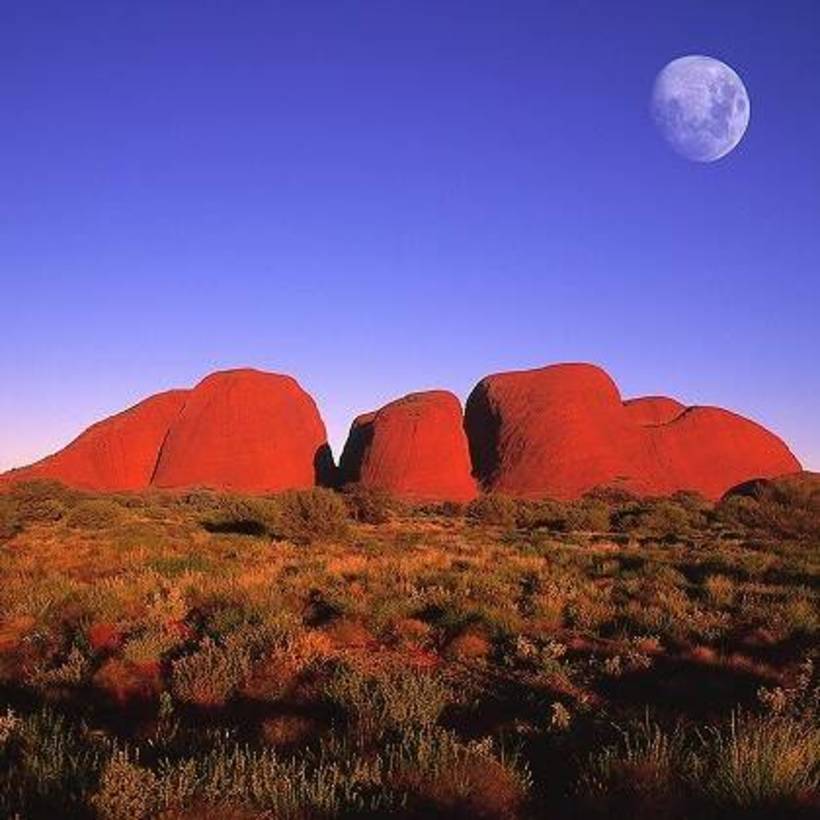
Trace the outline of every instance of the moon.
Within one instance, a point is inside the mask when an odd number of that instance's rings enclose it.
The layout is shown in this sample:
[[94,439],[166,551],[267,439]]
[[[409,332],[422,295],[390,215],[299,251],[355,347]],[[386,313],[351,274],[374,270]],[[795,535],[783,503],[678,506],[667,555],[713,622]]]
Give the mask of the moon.
[[661,134],[673,149],[682,156],[692,161],[711,162],[724,157],[736,147],[744,135],[750,119],[750,99],[741,78],[731,67],[719,60],[701,55],[689,55],[671,61],[660,71],[655,80],[651,100],[651,114]]

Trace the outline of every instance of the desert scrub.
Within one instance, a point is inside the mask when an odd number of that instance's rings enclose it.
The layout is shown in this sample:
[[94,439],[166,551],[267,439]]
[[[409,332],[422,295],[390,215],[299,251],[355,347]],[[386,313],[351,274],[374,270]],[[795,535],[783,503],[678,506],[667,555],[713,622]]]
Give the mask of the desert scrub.
[[71,725],[62,717],[47,709],[25,716],[7,712],[0,720],[0,817],[35,817],[72,818],[86,817],[85,798],[94,789],[111,747],[106,741],[91,738],[80,728]]
[[693,522],[693,515],[687,508],[671,500],[663,500],[649,504],[639,516],[638,525],[639,530],[645,534],[660,538],[671,538],[684,536],[691,530]]
[[703,586],[706,597],[709,602],[715,606],[720,607],[726,607],[731,605],[735,596],[735,585],[731,578],[723,575],[709,575],[704,581]]
[[516,523],[518,508],[515,500],[503,495],[492,493],[490,494],[482,495],[470,502],[467,508],[467,520],[476,525],[487,525],[507,527],[513,527]]
[[26,676],[27,682],[34,687],[41,689],[59,686],[78,686],[89,677],[91,668],[90,660],[79,646],[75,645],[69,649],[66,655],[53,664],[35,664]]
[[543,528],[562,531],[566,529],[567,505],[561,502],[546,499],[542,500],[516,500],[516,523],[518,527],[528,530]]
[[201,523],[208,532],[259,536],[267,536],[280,540],[289,540],[299,544],[305,544],[316,540],[342,538],[346,535],[349,522],[348,509],[340,494],[324,488],[314,488],[305,490],[289,490],[272,497],[264,498],[207,494],[189,497],[189,502],[195,511],[201,511]]
[[101,820],[146,820],[155,816],[158,807],[157,778],[153,772],[131,761],[126,751],[119,751],[114,753],[103,771],[100,779],[99,788],[90,801]]
[[492,738],[488,737],[464,743],[455,734],[436,726],[418,726],[407,729],[400,739],[388,745],[383,754],[385,772],[383,776],[387,785],[407,795],[401,803],[422,810],[424,816],[469,816],[479,818],[516,818],[532,786],[531,772],[519,756],[495,745]]
[[10,539],[22,529],[22,520],[16,503],[14,499],[8,496],[0,495],[0,543]]
[[576,628],[585,629],[597,629],[615,619],[617,612],[617,607],[612,599],[612,592],[610,588],[589,584],[576,590],[575,594],[569,599],[565,609],[565,616],[568,623]]
[[37,573],[29,573],[8,577],[0,588],[0,604],[6,617],[12,614],[20,616],[29,616],[39,621],[51,620],[59,621],[67,603],[82,593],[83,585],[73,579],[56,572],[44,575]]
[[79,500],[64,518],[66,523],[70,528],[92,530],[102,530],[119,526],[125,517],[125,511],[122,505],[111,499],[99,498]]
[[719,518],[729,525],[787,537],[803,539],[817,539],[820,535],[820,480],[810,474],[785,476],[777,479],[752,481],[736,489],[719,503],[716,511]]
[[324,539],[331,540],[344,539],[348,532],[349,520],[346,504],[337,492],[320,487],[307,490],[293,490],[284,492],[276,497],[278,510],[273,530],[275,536],[299,544],[305,544]]
[[789,634],[799,634],[812,635],[816,633],[820,624],[820,599],[817,594],[806,588],[797,587],[789,591],[784,600],[769,609],[769,621],[782,628]]
[[9,494],[16,504],[18,512],[24,525],[28,523],[53,523],[63,518],[68,510],[81,495],[75,491],[70,490],[57,482],[45,480],[33,480],[14,484]]
[[362,486],[358,484],[346,485],[343,491],[343,498],[350,516],[355,521],[362,523],[375,525],[387,523],[391,519],[398,504],[386,491]]
[[820,785],[820,728],[816,723],[783,715],[759,716],[735,712],[726,728],[710,727],[700,737],[702,748],[696,757],[692,781],[695,789],[708,801],[723,809],[755,810],[795,806],[802,796],[816,791]]
[[122,654],[124,659],[135,664],[146,664],[159,663],[164,657],[168,653],[181,643],[179,632],[168,628],[157,626],[149,626],[149,628],[142,631],[127,640],[123,647]]
[[451,698],[450,690],[438,676],[433,673],[403,668],[388,668],[369,674],[343,665],[325,687],[325,696],[342,709],[346,717],[362,738],[376,737],[413,727],[434,725]]
[[565,509],[564,528],[570,531],[583,531],[604,532],[609,530],[611,522],[610,508],[604,501],[594,498],[585,498],[566,505]]
[[256,536],[263,536],[271,533],[275,529],[279,513],[279,505],[275,499],[211,494],[190,497],[191,508],[195,511],[201,511],[201,524],[208,532]]
[[180,700],[202,706],[216,706],[224,704],[250,675],[252,667],[252,657],[246,646],[231,644],[222,647],[210,638],[205,638],[197,651],[174,661],[172,665],[171,685],[174,696]]
[[279,635],[272,637],[270,646],[265,649],[258,662],[254,664],[252,675],[242,688],[240,692],[258,701],[275,701],[284,696],[289,689],[297,683],[302,675],[311,667],[319,667],[322,661],[332,654],[332,645],[330,639],[320,630],[293,629],[289,631],[280,631]]
[[[103,815],[111,820],[126,820],[131,817],[176,816],[162,812],[189,811],[184,816],[232,817],[237,809],[259,812],[278,820],[300,820],[307,817],[335,817],[355,810],[375,813],[380,816],[393,806],[387,794],[383,796],[374,791],[383,779],[379,761],[365,761],[345,747],[322,747],[308,759],[284,759],[271,749],[260,750],[223,741],[204,753],[174,761],[161,761],[158,771],[154,773],[125,758],[121,760],[95,801],[98,812],[104,804],[118,813]],[[117,796],[116,785],[121,780],[130,799],[122,800]],[[145,814],[127,814],[129,804]]]
[[202,555],[194,553],[179,555],[164,555],[154,559],[148,564],[149,568],[154,570],[161,575],[169,579],[173,579],[189,573],[205,573],[212,569],[213,565],[211,560]]
[[643,720],[624,729],[616,728],[620,736],[616,742],[590,754],[580,774],[575,791],[587,812],[593,816],[609,817],[618,811],[637,811],[640,816],[669,816],[682,799],[685,791],[685,776],[689,762],[686,739],[679,726],[668,732],[649,718],[648,713]]

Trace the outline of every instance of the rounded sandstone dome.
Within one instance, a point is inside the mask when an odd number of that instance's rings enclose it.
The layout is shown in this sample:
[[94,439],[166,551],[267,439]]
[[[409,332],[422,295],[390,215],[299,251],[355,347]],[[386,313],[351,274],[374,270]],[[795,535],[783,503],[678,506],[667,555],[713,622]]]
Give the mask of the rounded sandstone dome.
[[154,473],[161,448],[171,425],[179,415],[188,395],[187,390],[174,390],[155,395],[126,410],[92,425],[63,449],[35,464],[6,473],[2,478],[8,483],[38,479],[52,479],[79,489],[98,491],[123,491],[143,489],[148,486]]
[[176,488],[197,486],[248,492],[262,492],[313,486],[329,458],[326,431],[314,401],[292,377],[249,369],[217,372],[207,377],[192,390],[178,418],[170,429],[159,459],[153,484],[162,488]]
[[376,412],[360,416],[354,421],[340,461],[340,470],[343,481],[386,491],[397,496],[413,500],[445,500],[464,501],[475,497],[476,489],[471,473],[468,445],[464,432],[461,406],[457,397],[448,391],[435,390],[410,394],[387,405]]
[[485,490],[523,496],[575,497],[596,486],[617,480],[627,469],[637,430],[625,415],[618,387],[605,371],[593,364],[555,364],[538,369],[497,374],[485,377],[474,388],[467,401],[465,419],[475,475]]

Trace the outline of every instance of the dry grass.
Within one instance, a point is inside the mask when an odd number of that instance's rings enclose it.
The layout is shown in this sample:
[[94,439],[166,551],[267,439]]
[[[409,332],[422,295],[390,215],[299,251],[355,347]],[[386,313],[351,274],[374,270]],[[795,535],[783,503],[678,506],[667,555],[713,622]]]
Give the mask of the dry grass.
[[[294,817],[363,816],[527,818],[632,814],[641,817],[809,817],[818,800],[818,685],[816,672],[820,543],[813,539],[807,496],[800,494],[795,526],[788,523],[788,495],[712,505],[690,497],[649,502],[600,496],[572,504],[485,497],[466,509],[430,506],[414,510],[359,491],[344,498],[325,491],[260,500],[208,494],[87,497],[39,482],[0,499],[0,815],[14,817]],[[778,513],[767,531],[766,509]]]

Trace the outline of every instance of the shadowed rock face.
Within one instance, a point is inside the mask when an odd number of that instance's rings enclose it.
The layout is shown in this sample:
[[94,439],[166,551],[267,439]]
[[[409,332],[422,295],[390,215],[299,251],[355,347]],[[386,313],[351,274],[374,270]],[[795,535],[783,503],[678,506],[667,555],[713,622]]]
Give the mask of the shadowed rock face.
[[179,416],[189,392],[184,390],[175,390],[153,396],[118,414],[93,425],[62,450],[30,466],[8,472],[0,478],[5,483],[37,479],[52,479],[80,489],[117,491],[138,490],[148,486],[154,473],[161,448],[170,427]]
[[315,486],[316,480],[327,481],[333,467],[323,423],[313,400],[291,377],[246,369],[211,374],[192,390],[167,392],[150,398],[131,409],[94,425],[65,449],[35,465],[3,475],[4,483],[35,478],[52,478],[71,486],[98,491],[137,490],[153,486],[165,488],[210,487],[214,489],[259,492]]
[[361,416],[354,421],[340,461],[340,474],[345,483],[357,482],[366,487],[381,489],[397,496],[417,500],[445,500],[464,501],[475,497],[476,488],[471,472],[468,445],[464,434],[461,404],[454,395],[446,391],[429,391],[408,395],[383,407],[379,411]]
[[485,489],[525,497],[548,496],[572,499],[597,486],[614,485],[643,494],[667,494],[683,489],[697,491],[710,498],[717,498],[729,488],[749,478],[774,476],[799,470],[800,465],[781,440],[755,423],[722,409],[705,407],[685,408],[674,400],[655,396],[623,403],[616,385],[602,369],[589,364],[563,364],[527,371],[497,374],[484,378],[474,389],[467,402],[465,421],[476,476]]

